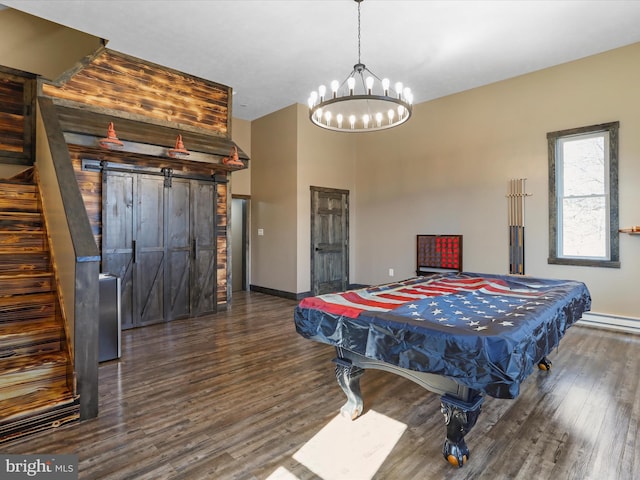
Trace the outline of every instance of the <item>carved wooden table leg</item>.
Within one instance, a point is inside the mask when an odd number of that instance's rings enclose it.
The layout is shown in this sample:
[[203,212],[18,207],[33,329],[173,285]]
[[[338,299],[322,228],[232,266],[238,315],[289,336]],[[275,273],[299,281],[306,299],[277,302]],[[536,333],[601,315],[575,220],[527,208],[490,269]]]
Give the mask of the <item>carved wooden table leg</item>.
[[352,420],[356,419],[363,412],[363,403],[360,386],[360,378],[364,373],[364,369],[353,365],[350,361],[341,358],[337,358],[333,361],[337,364],[335,371],[337,380],[340,386],[347,397],[347,402],[340,408],[341,415]]
[[481,410],[481,405],[484,399],[483,397],[478,395],[468,403],[450,396],[445,395],[441,397],[441,411],[445,417],[445,422],[447,429],[447,434],[443,448],[443,455],[446,460],[453,465],[458,467],[462,467],[469,457],[469,450],[463,437],[472,429],[476,422]]

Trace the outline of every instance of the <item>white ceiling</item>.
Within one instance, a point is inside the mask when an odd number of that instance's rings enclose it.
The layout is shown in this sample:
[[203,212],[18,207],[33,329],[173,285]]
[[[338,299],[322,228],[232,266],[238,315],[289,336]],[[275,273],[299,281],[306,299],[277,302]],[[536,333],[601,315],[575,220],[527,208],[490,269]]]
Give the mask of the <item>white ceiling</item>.
[[[310,91],[335,79],[344,80],[358,59],[357,44],[357,3],[351,0],[1,0],[3,4],[108,40],[108,48],[232,87],[234,91],[233,116],[247,120],[252,120],[297,102],[305,104]],[[499,1],[367,0],[361,4],[361,59],[375,74],[410,86],[418,103],[598,53],[640,41],[640,0],[503,0]]]

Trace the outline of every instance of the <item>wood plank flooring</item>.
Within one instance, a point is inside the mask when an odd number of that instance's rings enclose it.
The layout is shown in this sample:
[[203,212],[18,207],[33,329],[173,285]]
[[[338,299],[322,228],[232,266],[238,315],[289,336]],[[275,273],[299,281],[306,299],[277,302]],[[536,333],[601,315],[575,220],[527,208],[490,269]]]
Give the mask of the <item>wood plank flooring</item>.
[[[216,315],[123,331],[122,359],[100,364],[100,413],[97,419],[62,427],[2,446],[2,454],[77,453],[81,479],[159,479],[360,480],[356,474],[340,477],[321,476],[294,458],[295,453],[334,421],[345,398],[333,375],[333,348],[307,340],[294,333],[293,314],[295,302],[258,293],[235,292],[231,308]],[[536,372],[528,378],[516,400],[486,399],[477,424],[466,438],[472,456],[462,469],[454,469],[441,456],[445,422],[439,408],[439,397],[400,377],[380,371],[367,371],[361,381],[366,413],[371,410],[407,426],[390,452],[371,478],[378,480],[448,479],[555,479],[632,480],[640,469],[640,440],[638,429],[640,414],[640,336],[576,326],[569,330],[558,350],[549,357],[555,365],[550,373]],[[334,452],[317,452],[330,458]]]

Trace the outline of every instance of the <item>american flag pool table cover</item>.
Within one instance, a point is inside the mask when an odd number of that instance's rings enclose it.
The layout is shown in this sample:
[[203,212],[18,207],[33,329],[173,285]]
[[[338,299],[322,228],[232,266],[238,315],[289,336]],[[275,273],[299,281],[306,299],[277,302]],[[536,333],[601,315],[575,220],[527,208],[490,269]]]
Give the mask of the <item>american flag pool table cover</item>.
[[294,318],[297,332],[306,338],[338,347],[406,369],[446,376],[462,385],[497,398],[514,398],[518,396],[521,382],[530,374],[540,361],[556,347],[568,328],[580,319],[584,311],[590,310],[591,300],[587,287],[578,281],[544,279],[525,276],[482,274],[462,272],[412,278],[404,281],[338,293],[304,298],[295,309]]

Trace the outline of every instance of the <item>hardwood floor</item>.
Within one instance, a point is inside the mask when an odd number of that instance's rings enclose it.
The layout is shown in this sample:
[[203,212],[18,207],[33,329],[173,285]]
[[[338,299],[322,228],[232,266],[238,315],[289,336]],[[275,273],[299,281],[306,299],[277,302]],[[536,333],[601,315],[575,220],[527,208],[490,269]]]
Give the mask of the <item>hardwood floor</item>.
[[[97,419],[66,426],[2,446],[4,454],[69,453],[78,454],[80,479],[286,479],[359,480],[354,472],[341,475],[315,474],[296,452],[319,435],[329,436],[328,448],[316,448],[319,461],[340,471],[340,438],[331,438],[327,427],[337,425],[346,436],[364,416],[352,423],[336,417],[345,398],[334,377],[333,348],[307,340],[294,333],[293,314],[295,302],[262,294],[237,292],[229,310],[215,315],[124,331],[121,360],[100,365],[100,413]],[[441,479],[635,479],[640,468],[640,438],[637,430],[640,417],[640,336],[573,326],[550,358],[555,363],[551,373],[535,372],[527,379],[517,400],[486,399],[477,424],[466,438],[472,456],[462,470],[451,467],[440,455],[445,432],[438,396],[400,377],[380,371],[366,371],[361,383],[366,410],[402,427],[401,435],[386,458],[381,453],[364,459],[365,465],[381,462],[372,478],[380,480]],[[392,437],[375,430],[352,443],[347,456],[356,456],[356,444],[374,441],[373,451],[381,452],[380,444]]]

